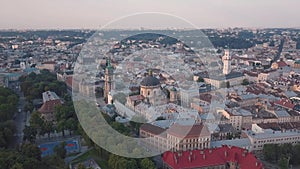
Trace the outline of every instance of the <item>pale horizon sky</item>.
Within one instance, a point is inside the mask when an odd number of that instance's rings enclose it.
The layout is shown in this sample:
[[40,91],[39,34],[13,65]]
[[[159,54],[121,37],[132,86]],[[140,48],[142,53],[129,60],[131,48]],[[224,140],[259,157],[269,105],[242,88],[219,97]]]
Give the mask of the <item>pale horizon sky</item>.
[[[150,12],[165,13],[183,18],[200,28],[216,28],[239,27],[264,28],[300,28],[300,10],[298,9],[300,5],[300,0],[0,0],[0,29],[98,29],[102,26],[116,19],[136,13]],[[126,18],[116,24],[122,28],[132,28],[141,27],[150,28],[158,26],[167,27],[179,27],[183,25],[181,19],[167,19],[171,16],[164,17],[156,16],[152,17],[141,15],[143,17],[132,17],[125,22]]]

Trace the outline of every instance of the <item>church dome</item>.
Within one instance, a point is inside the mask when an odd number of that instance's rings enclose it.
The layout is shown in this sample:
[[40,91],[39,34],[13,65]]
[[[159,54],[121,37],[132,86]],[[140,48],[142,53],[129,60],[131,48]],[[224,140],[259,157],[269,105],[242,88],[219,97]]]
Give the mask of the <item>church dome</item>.
[[160,84],[160,82],[156,77],[150,76],[145,77],[143,80],[142,80],[140,84],[142,85],[140,86],[156,86]]

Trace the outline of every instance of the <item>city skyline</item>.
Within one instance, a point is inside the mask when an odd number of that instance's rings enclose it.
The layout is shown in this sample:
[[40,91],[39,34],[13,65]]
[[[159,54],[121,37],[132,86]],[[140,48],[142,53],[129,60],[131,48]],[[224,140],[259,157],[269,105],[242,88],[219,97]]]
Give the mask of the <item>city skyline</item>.
[[[194,0],[184,1],[176,1],[166,0],[162,2],[156,0],[152,1],[143,1],[133,0],[125,1],[117,0],[113,1],[103,0],[86,0],[88,1],[78,0],[75,1],[67,0],[58,1],[34,0],[21,1],[21,0],[8,1],[5,0],[0,3],[0,19],[1,17],[0,29],[98,29],[107,24],[115,20],[139,13],[160,13],[185,19],[193,24],[198,28],[222,28],[233,27],[268,28],[299,28],[300,24],[297,20],[297,16],[300,16],[300,11],[296,9],[300,5],[300,1],[290,0],[285,1],[277,0],[270,0],[260,1],[256,0],[250,1],[230,0],[226,1],[218,0],[212,1],[206,0],[198,1]],[[132,22],[125,22],[126,26],[120,25],[121,28],[140,28],[140,26],[147,28],[155,27],[142,17]],[[156,24],[162,27],[172,27],[178,25],[176,20],[172,21],[160,20],[155,20]]]

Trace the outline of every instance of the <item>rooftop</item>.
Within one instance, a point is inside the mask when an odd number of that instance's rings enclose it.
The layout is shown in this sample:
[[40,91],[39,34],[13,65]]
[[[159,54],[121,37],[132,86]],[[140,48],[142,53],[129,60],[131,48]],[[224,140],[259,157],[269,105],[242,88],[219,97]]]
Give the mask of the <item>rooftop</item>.
[[176,152],[172,152],[168,151],[163,154],[163,162],[169,166],[174,169],[179,169],[183,168],[187,169],[192,168],[198,168],[214,166],[225,165],[231,162],[236,162],[240,168],[245,169],[259,169],[263,168],[263,164],[251,153],[244,149],[238,147],[232,146],[233,147],[227,146],[223,146],[219,148],[201,150],[185,151],[180,153]]
[[210,133],[206,125],[201,124],[187,125],[188,126],[177,124],[179,123],[176,123],[170,127],[167,131],[168,134],[173,135],[177,137],[184,138],[190,138],[204,136],[210,136]]
[[225,140],[216,141],[212,141],[211,143],[211,147],[215,148],[218,147],[222,147],[224,145],[232,146],[236,146],[241,148],[245,148],[250,146],[251,144],[249,139],[247,138],[243,138],[241,139]]
[[242,77],[244,76],[243,73],[239,72],[231,72],[230,74],[226,75],[218,75],[216,76],[210,75],[209,79],[210,77],[210,79],[219,80],[226,80]]
[[44,103],[48,101],[55,100],[56,100],[60,99],[55,92],[47,91],[42,94],[43,100]]
[[299,138],[300,132],[298,131],[280,131],[268,130],[263,133],[254,133],[254,132],[250,130],[245,132],[247,133],[246,134],[250,137],[257,139],[265,139],[276,138],[287,137],[291,137],[298,136]]
[[158,79],[155,77],[151,75],[152,76],[148,76],[143,79],[140,84],[142,86],[158,86],[160,83],[159,79]]

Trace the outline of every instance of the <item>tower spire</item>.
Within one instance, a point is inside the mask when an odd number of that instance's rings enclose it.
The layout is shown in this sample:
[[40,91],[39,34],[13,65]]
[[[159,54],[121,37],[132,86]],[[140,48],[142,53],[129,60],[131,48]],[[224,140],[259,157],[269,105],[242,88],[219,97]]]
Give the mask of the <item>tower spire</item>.
[[106,68],[112,68],[111,64],[111,60],[110,57],[107,57],[106,62]]
[[149,76],[153,76],[153,72],[151,68],[150,67],[148,74]]
[[105,79],[104,92],[104,96],[107,100],[110,91],[112,90],[113,86],[113,68],[110,61],[110,60],[109,56],[106,61]]

